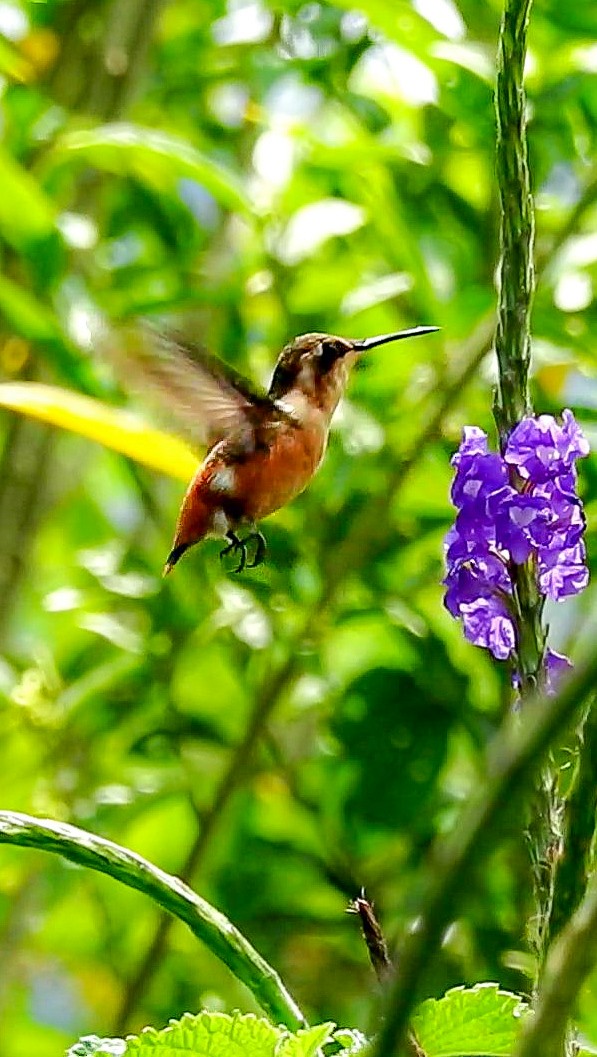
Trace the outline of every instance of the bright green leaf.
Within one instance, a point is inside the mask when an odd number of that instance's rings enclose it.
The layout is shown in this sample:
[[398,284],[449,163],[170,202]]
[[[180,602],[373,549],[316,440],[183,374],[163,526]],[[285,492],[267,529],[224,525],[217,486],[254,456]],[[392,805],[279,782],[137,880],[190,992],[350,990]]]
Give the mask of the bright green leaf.
[[0,195],[0,231],[10,243],[20,248],[50,237],[54,232],[55,208],[34,177],[19,165],[4,149],[0,146],[0,187],[3,191]]
[[196,1016],[186,1014],[180,1021],[172,1021],[169,1026],[159,1032],[149,1029],[137,1037],[129,1038],[126,1053],[127,1057],[180,1057],[187,1055],[194,1057],[273,1057],[283,1031],[275,1027],[268,1021],[250,1014],[246,1015],[203,1012]]
[[4,275],[0,275],[0,311],[13,328],[26,338],[33,341],[42,341],[55,339],[60,337],[60,329],[58,321],[50,309],[43,304],[25,288],[13,282]]
[[328,1022],[305,1030],[300,1030],[295,1034],[288,1033],[276,1050],[276,1057],[313,1057],[322,1046],[329,1042],[333,1041],[331,1033],[334,1027],[333,1023]]
[[412,1025],[418,1042],[428,1057],[508,1057],[513,1051],[519,1032],[522,1016],[528,1007],[517,994],[500,990],[498,984],[482,983],[470,989],[460,987],[449,990],[440,1000],[431,999],[424,1002],[415,1013]]
[[340,1044],[343,1048],[339,1057],[355,1057],[355,1055],[363,1053],[369,1045],[370,1041],[362,1032],[357,1029],[342,1028],[334,1031],[334,1041]]
[[57,163],[78,159],[99,169],[121,176],[131,176],[160,192],[176,193],[178,181],[182,178],[192,179],[206,188],[214,198],[227,208],[244,212],[250,212],[250,204],[235,176],[214,160],[177,137],[152,129],[125,123],[115,123],[88,130],[69,133],[60,138],[45,164],[46,172]]
[[19,81],[27,81],[31,78],[32,72],[31,64],[17,51],[13,44],[4,37],[0,37],[0,72],[8,78]]
[[0,405],[73,432],[104,445],[157,471],[187,481],[196,470],[198,459],[182,441],[175,437],[150,427],[130,412],[113,407],[93,398],[60,388],[39,383],[17,382],[0,384]]

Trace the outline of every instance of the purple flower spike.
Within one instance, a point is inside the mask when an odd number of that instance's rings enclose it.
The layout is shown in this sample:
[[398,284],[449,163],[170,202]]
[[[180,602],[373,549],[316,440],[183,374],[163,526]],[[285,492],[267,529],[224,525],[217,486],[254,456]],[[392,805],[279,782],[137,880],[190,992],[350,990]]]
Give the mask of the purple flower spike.
[[[541,594],[555,600],[582,592],[588,581],[583,538],[585,522],[582,504],[576,493],[576,460],[589,454],[589,445],[570,410],[563,411],[561,425],[550,414],[522,420],[511,433],[503,456],[489,451],[486,433],[476,427],[465,427],[460,448],[451,460],[456,471],[450,495],[458,513],[445,541],[445,558],[447,566],[445,604],[451,614],[461,619],[466,639],[489,650],[498,660],[515,656],[518,631],[510,598],[515,593],[516,567],[530,561]],[[546,679],[548,688],[569,662],[560,655],[548,650],[546,656]]]

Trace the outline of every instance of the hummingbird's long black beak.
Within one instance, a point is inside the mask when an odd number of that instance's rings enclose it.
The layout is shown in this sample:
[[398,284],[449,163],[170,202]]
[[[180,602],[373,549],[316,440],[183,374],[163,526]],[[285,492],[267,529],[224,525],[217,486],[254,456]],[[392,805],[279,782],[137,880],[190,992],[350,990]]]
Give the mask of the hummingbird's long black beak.
[[355,351],[366,351],[384,344],[416,336],[437,332],[441,328],[433,326],[419,326],[393,333],[386,334],[360,340],[356,340],[352,342],[352,346]]

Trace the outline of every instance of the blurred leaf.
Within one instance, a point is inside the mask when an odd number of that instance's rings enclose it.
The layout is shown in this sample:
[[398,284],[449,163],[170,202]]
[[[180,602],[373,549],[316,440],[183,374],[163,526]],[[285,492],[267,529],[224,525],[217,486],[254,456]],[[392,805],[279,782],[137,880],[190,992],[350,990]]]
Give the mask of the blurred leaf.
[[461,988],[450,989],[440,1000],[429,999],[418,1008],[413,1017],[412,1027],[419,1044],[428,1057],[507,1057],[513,1052],[527,1005],[518,995],[500,990],[497,984],[483,983],[468,990]]
[[0,146],[0,230],[8,242],[20,248],[26,248],[55,234],[54,223],[57,209],[41,188],[35,178],[23,168]]
[[0,310],[12,327],[29,340],[44,341],[60,338],[61,332],[58,320],[49,308],[43,304],[23,286],[16,284],[4,275],[0,275]]
[[105,404],[98,400],[67,390],[39,383],[0,383],[0,405],[86,437],[162,473],[186,481],[193,475],[197,468],[198,459],[184,443],[173,436],[147,426],[131,413]]
[[30,63],[21,55],[17,51],[8,40],[0,36],[0,72],[8,78],[23,82],[30,80],[33,71]]
[[[379,667],[366,672],[346,688],[340,707],[333,718],[332,729],[344,748],[351,778],[345,810],[355,825],[370,827],[403,828],[421,815],[422,806],[433,788],[446,754],[449,716],[442,704],[430,698],[407,671]],[[338,761],[334,760],[334,769],[338,771]]]
[[334,1034],[334,1040],[344,1046],[341,1051],[339,1057],[355,1057],[355,1055],[363,1053],[369,1045],[370,1040],[361,1032],[357,1029],[340,1028]]
[[97,128],[69,133],[60,138],[44,162],[45,175],[57,164],[77,160],[120,176],[131,176],[158,191],[178,194],[177,182],[183,178],[190,179],[201,185],[224,207],[246,213],[251,211],[251,204],[235,176],[218,163],[183,140],[163,132],[124,123],[101,126]]

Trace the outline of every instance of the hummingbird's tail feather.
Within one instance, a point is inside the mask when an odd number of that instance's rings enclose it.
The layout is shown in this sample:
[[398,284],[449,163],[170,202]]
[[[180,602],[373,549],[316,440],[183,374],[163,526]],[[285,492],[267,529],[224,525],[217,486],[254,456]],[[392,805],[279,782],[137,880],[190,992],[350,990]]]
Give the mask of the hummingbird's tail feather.
[[190,543],[182,543],[173,547],[168,556],[162,572],[162,577],[167,577],[182,556],[190,546]]
[[167,576],[186,551],[214,531],[219,535],[225,533],[228,523],[220,508],[220,499],[209,486],[208,482],[212,471],[203,467],[197,473],[191,482],[182,501],[173,542],[163,570],[163,575]]

